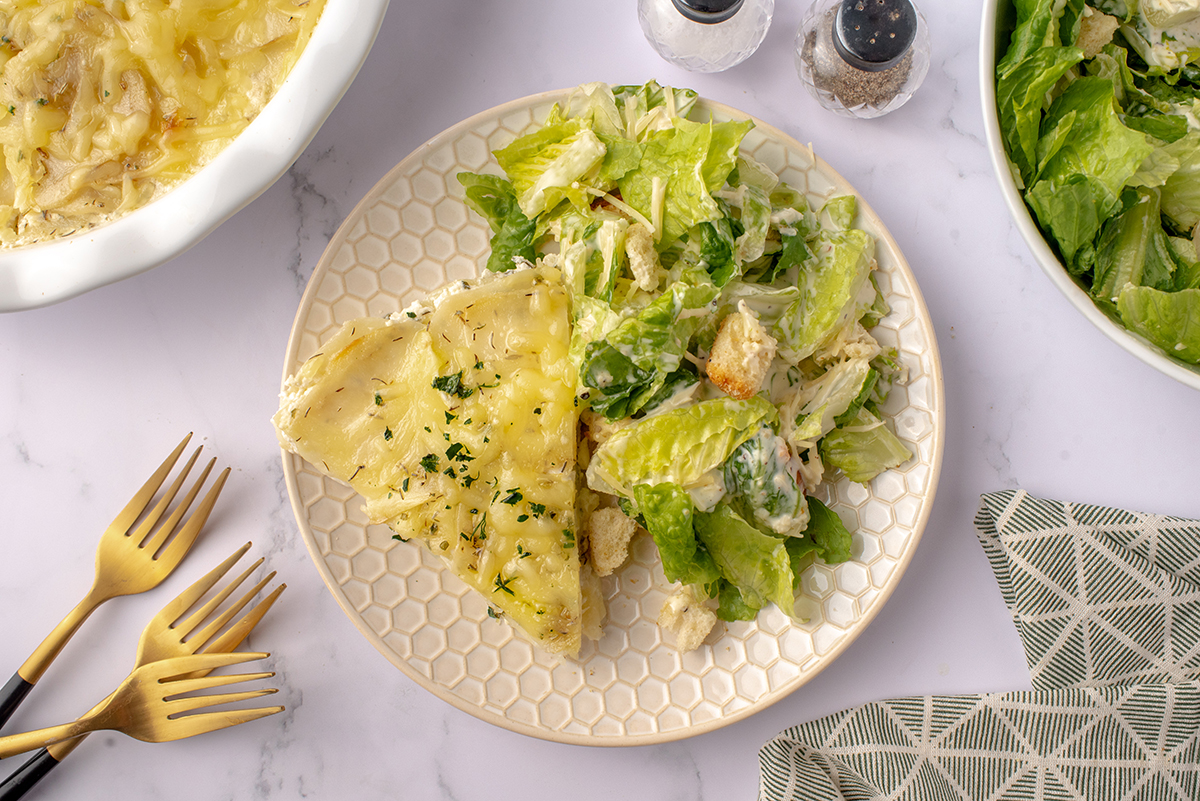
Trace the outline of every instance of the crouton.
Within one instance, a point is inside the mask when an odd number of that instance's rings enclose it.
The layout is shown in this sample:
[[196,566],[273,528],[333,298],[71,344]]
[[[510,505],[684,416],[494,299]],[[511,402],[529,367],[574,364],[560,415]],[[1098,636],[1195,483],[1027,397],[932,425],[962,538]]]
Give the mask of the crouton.
[[632,223],[626,231],[625,247],[630,267],[638,287],[646,291],[655,291],[660,281],[660,266],[651,231],[642,223]]
[[1094,57],[1106,45],[1111,41],[1120,24],[1119,19],[1085,6],[1084,13],[1080,21],[1080,29],[1075,45],[1083,50],[1086,58]]
[[658,623],[661,627],[675,633],[677,651],[684,653],[694,650],[700,646],[715,624],[717,619],[715,612],[707,606],[697,597],[691,585],[682,587],[666,600],[659,614]]
[[636,523],[616,507],[604,507],[595,510],[588,518],[587,527],[589,542],[591,565],[599,576],[608,576],[624,563],[628,555],[629,543],[636,529]]
[[766,377],[776,351],[777,343],[742,300],[737,311],[726,316],[723,320],[709,356],[706,370],[709,379],[730,396],[737,399],[748,399],[759,391]]

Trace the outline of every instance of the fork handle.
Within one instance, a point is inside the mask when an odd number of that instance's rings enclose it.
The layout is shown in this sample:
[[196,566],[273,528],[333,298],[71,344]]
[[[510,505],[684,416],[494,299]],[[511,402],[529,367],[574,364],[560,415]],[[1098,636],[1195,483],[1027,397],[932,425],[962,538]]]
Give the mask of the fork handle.
[[43,748],[0,784],[0,801],[14,801],[21,798],[54,768],[61,763],[48,750]]
[[36,684],[49,666],[73,635],[102,602],[108,600],[109,596],[103,595],[94,585],[86,595],[59,623],[18,670],[18,674],[31,684]]
[[90,713],[73,722],[17,734],[0,737],[0,760],[9,757],[55,744],[93,731],[103,725],[97,717]]
[[0,690],[0,728],[5,724],[71,637],[105,598],[98,596],[94,588],[76,605]]
[[32,688],[33,684],[25,680],[18,671],[12,676],[0,691],[0,727],[8,720]]

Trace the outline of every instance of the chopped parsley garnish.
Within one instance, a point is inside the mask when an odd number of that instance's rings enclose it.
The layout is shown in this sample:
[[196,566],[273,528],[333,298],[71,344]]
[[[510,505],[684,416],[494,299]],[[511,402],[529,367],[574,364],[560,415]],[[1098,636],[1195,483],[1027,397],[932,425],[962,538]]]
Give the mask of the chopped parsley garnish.
[[525,514],[522,514],[517,517],[517,522],[525,522],[529,520],[529,515]]
[[436,454],[430,453],[420,459],[420,465],[427,473],[436,472],[438,469],[439,460]]
[[541,415],[542,413],[542,408],[540,407],[536,407],[532,412],[536,415]]
[[375,392],[374,395],[374,402],[376,406],[383,406],[383,400],[380,392]]
[[512,577],[505,579],[498,573],[494,582],[496,589],[492,591],[503,591],[507,593],[511,596],[515,596],[514,591],[508,586],[514,578]]
[[451,478],[455,478],[455,472],[453,466],[449,466],[442,472]]
[[569,549],[574,548],[575,544],[575,536],[573,530],[566,528],[562,530],[562,532],[564,538],[563,547]]
[[479,477],[473,476],[468,475],[463,477],[463,487],[469,489],[474,482]]
[[398,534],[393,534],[391,539],[403,542],[409,542],[408,538],[405,538]]
[[390,441],[393,437],[393,433],[389,427],[385,426],[384,437],[385,441]]
[[457,416],[447,411],[445,413],[446,423],[449,424],[455,420]]
[[509,505],[514,505],[522,500],[523,496],[519,489],[509,489],[506,497],[501,500],[501,503]]
[[547,512],[545,504],[531,502],[529,505],[531,511],[535,516],[539,517]]
[[410,311],[409,311],[405,314],[411,319],[415,319],[417,316],[414,312]]
[[473,460],[475,457],[470,454],[469,450],[463,443],[453,443],[446,451],[446,455],[447,459],[465,462]]
[[477,357],[476,361],[474,365],[474,369],[482,369],[484,366],[482,360]]
[[517,554],[519,558],[523,559],[528,557],[533,554],[529,551],[525,550],[521,544],[517,544]]
[[406,493],[409,488],[410,480],[407,476],[403,481],[401,487],[402,491]]
[[438,377],[433,380],[432,387],[438,390],[459,398],[464,399],[473,394],[474,389],[465,385],[462,380],[462,370],[452,375]]

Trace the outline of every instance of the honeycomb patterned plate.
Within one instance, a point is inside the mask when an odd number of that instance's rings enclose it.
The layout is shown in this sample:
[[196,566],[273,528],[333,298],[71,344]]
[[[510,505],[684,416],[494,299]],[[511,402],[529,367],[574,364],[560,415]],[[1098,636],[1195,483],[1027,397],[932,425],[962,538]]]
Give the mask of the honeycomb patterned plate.
[[[826,488],[826,499],[854,532],[853,560],[837,566],[813,565],[803,575],[800,609],[807,623],[794,623],[772,606],[751,622],[718,625],[701,648],[681,656],[655,621],[669,590],[650,537],[635,538],[629,563],[605,584],[609,618],[602,640],[586,642],[578,659],[560,660],[540,652],[505,622],[489,618],[487,602],[443,569],[439,560],[415,544],[395,542],[385,526],[368,525],[356,493],[292,455],[284,454],[285,479],[303,538],[326,585],[352,621],[383,655],[420,685],[464,711],[505,728],[549,740],[580,744],[623,746],[668,741],[712,730],[743,718],[786,696],[830,664],[882,608],[912,556],[933,503],[944,442],[943,382],[933,327],[913,275],[893,239],[873,211],[861,202],[859,224],[878,237],[879,284],[893,311],[875,330],[883,344],[897,347],[910,378],[892,391],[886,406],[896,431],[916,457],[864,487],[844,479]],[[457,171],[499,171],[489,154],[545,118],[552,104],[568,94],[562,90],[513,101],[454,125],[402,161],[364,198],[335,235],[313,275],[298,312],[286,355],[285,375],[289,375],[348,319],[395,312],[448,280],[473,277],[487,257],[490,229],[463,204]],[[742,148],[818,203],[835,194],[853,193],[852,187],[807,148],[757,119]],[[700,101],[694,114],[726,119],[748,116],[714,102]]]

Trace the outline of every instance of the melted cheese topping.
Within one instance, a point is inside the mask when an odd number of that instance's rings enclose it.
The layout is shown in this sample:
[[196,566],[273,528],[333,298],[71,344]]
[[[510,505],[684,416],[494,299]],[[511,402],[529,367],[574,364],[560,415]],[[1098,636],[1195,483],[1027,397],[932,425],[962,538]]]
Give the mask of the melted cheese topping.
[[348,323],[285,384],[282,405],[274,420],[283,446],[331,475],[350,484],[365,500],[370,522],[385,523],[404,539],[416,538],[445,559],[450,569],[522,628],[548,652],[577,653],[582,623],[579,555],[575,539],[575,470],[577,420],[574,371],[567,355],[570,336],[567,296],[557,270],[541,268],[504,273],[482,284],[442,296],[432,313],[357,320]]
[[206,163],[254,119],[287,75],[310,36],[326,0],[6,0],[0,12],[0,246],[20,245],[73,233],[139,207],[182,180]]

